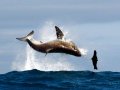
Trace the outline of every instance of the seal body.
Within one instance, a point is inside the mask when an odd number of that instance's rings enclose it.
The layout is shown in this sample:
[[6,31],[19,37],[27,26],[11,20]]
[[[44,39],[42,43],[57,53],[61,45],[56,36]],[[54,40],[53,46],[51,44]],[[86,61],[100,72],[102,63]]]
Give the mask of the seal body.
[[97,66],[97,62],[98,60],[97,55],[97,51],[95,49],[94,52],[92,59],[91,57],[94,68],[95,69],[97,70],[98,69]]

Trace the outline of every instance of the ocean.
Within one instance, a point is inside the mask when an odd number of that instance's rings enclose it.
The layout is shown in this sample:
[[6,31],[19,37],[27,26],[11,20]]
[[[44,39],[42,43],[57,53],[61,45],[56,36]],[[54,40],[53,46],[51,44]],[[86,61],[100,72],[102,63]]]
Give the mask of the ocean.
[[120,73],[118,72],[101,72],[83,71],[41,71],[34,69],[35,70],[21,71],[15,71],[9,72],[5,74],[1,74],[0,77],[0,90],[120,90]]

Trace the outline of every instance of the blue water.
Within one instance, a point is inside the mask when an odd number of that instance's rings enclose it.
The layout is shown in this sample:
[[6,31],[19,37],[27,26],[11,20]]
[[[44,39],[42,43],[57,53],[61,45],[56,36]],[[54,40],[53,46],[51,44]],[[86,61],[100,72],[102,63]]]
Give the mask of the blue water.
[[118,72],[100,72],[82,71],[62,71],[50,72],[46,72],[35,70],[31,70],[29,71],[25,71],[19,72],[15,71],[0,75],[0,90],[120,90],[120,73]]

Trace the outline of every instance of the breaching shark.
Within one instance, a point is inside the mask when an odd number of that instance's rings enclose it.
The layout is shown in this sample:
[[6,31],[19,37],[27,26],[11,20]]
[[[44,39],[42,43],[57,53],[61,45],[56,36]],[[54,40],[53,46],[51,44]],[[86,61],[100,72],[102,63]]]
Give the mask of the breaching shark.
[[30,46],[30,47],[39,52],[46,53],[46,55],[49,53],[64,53],[72,55],[79,57],[81,56],[81,53],[77,46],[71,41],[69,41],[63,40],[64,35],[62,31],[56,26],[55,25],[57,39],[56,40],[48,41],[50,42],[45,42],[45,43],[41,41],[38,41],[34,39],[33,38],[34,31],[31,31],[27,36],[20,38],[15,38],[21,41],[23,41],[27,42]]

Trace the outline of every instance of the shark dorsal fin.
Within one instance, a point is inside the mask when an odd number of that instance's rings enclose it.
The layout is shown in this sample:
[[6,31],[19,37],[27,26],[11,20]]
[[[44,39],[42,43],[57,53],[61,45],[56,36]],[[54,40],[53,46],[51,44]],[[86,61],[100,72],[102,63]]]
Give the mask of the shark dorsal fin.
[[64,35],[62,31],[56,26],[55,27],[56,31],[57,39],[62,39]]

